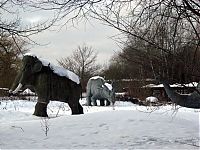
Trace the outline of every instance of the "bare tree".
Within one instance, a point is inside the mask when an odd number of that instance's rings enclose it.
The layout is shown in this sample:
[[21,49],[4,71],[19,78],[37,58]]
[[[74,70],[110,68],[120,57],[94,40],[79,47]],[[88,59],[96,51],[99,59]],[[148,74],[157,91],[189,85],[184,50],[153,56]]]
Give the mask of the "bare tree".
[[51,19],[47,18],[46,20],[41,20],[40,22],[34,23],[28,22],[24,19],[22,14],[25,13],[31,12],[36,11],[34,7],[33,7],[35,2],[18,0],[1,0],[0,3],[0,15],[1,13],[0,22],[0,34],[3,34],[9,37],[10,40],[11,38],[13,42],[16,46],[16,50],[20,52],[20,46],[22,45],[18,45],[19,41],[19,40],[24,43],[25,42],[29,42],[29,44],[38,44],[31,39],[31,35],[37,34],[41,32],[50,28],[57,20],[56,13],[53,14],[55,14]]
[[78,48],[73,51],[72,55],[69,56],[65,58],[60,58],[62,59],[58,60],[58,63],[65,68],[66,68],[74,72],[78,75],[80,76],[81,80],[83,86],[85,86],[88,79],[92,76],[93,76],[98,73],[99,69],[100,69],[100,65],[97,65],[96,62],[97,58],[97,54],[92,48],[84,44],[85,45],[79,46],[78,47]]
[[[173,26],[177,23],[172,21],[165,22],[159,25],[157,22],[152,23],[152,28],[146,28],[140,29],[140,34],[144,34],[149,41],[153,39],[157,44],[156,46],[148,43],[142,40],[132,36],[129,36],[124,48],[120,55],[128,64],[132,63],[142,67],[142,73],[141,77],[154,77],[155,73],[159,74],[172,81],[174,80],[177,82],[191,82],[192,78],[194,82],[194,76],[198,80],[198,75],[200,71],[197,67],[199,63],[198,62],[198,58],[200,51],[196,51],[196,42],[194,39],[194,35],[187,31],[179,29],[176,34],[180,35],[174,39],[173,36],[174,29]],[[163,48],[165,50],[159,50],[158,46]],[[155,32],[157,34],[155,37]],[[145,31],[148,30],[148,33]]]
[[126,62],[128,61],[126,61],[120,57],[120,54],[122,53],[118,53],[114,54],[110,60],[110,61],[107,65],[107,67],[105,64],[103,71],[102,70],[101,76],[106,76],[107,79],[112,81],[116,80],[127,79],[131,79],[132,77],[132,73],[135,73],[130,70],[131,67],[133,67],[129,65],[131,64]]
[[[179,34],[178,30],[181,29],[192,33],[195,35],[193,40],[197,41],[196,42],[196,46],[199,47],[199,43],[200,39],[199,35],[200,29],[200,19],[199,21],[200,13],[200,9],[199,0],[132,0],[125,1],[119,0],[77,0],[65,0],[67,1],[59,0],[45,0],[33,1],[11,0],[5,0],[0,3],[0,11],[12,14],[22,11],[46,11],[55,13],[54,17],[51,16],[50,21],[41,23],[31,27],[22,29],[22,26],[19,25],[20,19],[18,19],[18,14],[14,21],[7,22],[1,19],[2,23],[0,29],[7,31],[13,35],[17,35],[26,36],[29,32],[29,36],[31,34],[37,33],[50,27],[56,21],[61,19],[65,19],[67,23],[70,19],[73,23],[74,20],[85,17],[87,19],[91,17],[98,19],[102,21],[108,25],[113,27],[117,29],[126,35],[135,37],[140,39],[148,43],[148,44],[156,46],[160,50],[169,51],[165,48],[158,44],[154,37],[150,40],[147,36],[148,30],[142,35],[139,30],[145,28],[150,30],[156,21],[158,24],[158,30],[160,25],[166,22],[173,20],[175,23],[173,27],[173,35],[172,37],[175,41]],[[155,32],[152,36],[156,37],[159,32],[155,27]],[[11,8],[13,7],[18,11],[12,11],[8,8]]]
[[39,33],[40,32],[47,29],[53,25],[55,23],[56,19],[56,14],[49,22],[48,19],[36,24],[24,24],[24,20],[23,19],[20,15],[22,15],[23,12],[33,12],[33,8],[35,8],[34,4],[36,2],[17,0],[2,0],[0,3],[0,11],[2,15],[1,14],[0,23],[0,30],[5,33],[11,35],[9,36],[15,37],[15,36],[28,38],[30,35]]
[[1,34],[0,37],[0,76],[1,80],[0,83],[0,87],[10,87],[12,83],[14,78],[12,78],[16,75],[20,65],[20,57],[23,55],[20,55],[28,51],[26,48],[26,44],[24,40],[21,41],[20,39],[14,39],[9,36],[5,34]]
[[[148,26],[150,27],[152,22],[160,22],[166,20],[170,18],[177,21],[177,28],[180,20],[184,20],[184,21],[189,23],[193,30],[196,34],[197,38],[200,38],[198,33],[200,12],[199,11],[200,9],[199,0],[147,0],[114,0],[69,0],[64,1],[62,0],[51,1],[47,0],[31,1],[22,1],[14,0],[13,2],[18,5],[28,6],[37,9],[57,12],[58,18],[63,19],[67,19],[67,21],[79,18],[80,17],[87,17],[91,16],[95,18],[99,19],[107,23],[111,26],[116,28],[125,33],[127,33],[142,39],[145,40],[145,37],[138,36],[138,34],[132,32],[133,30],[135,31],[143,27]],[[174,35],[176,36],[176,31],[174,31]],[[146,40],[153,44],[152,41]]]
[[[191,37],[196,48],[193,58],[193,66],[197,65],[196,64],[197,51],[199,51],[200,39],[199,35],[200,29],[200,6],[198,2],[200,0],[132,0],[125,1],[119,0],[77,0],[69,0],[65,1],[61,0],[51,0],[27,1],[11,0],[12,4],[16,6],[23,7],[27,7],[35,10],[50,11],[54,12],[56,17],[51,19],[57,20],[62,19],[66,20],[66,22],[70,21],[74,22],[76,19],[85,18],[89,20],[89,17],[92,17],[102,21],[106,24],[117,29],[129,38],[132,37],[144,41],[146,45],[152,46],[156,48],[158,52],[162,51],[165,53],[171,53],[171,51],[176,50],[176,45],[172,42],[177,42],[180,38],[180,34],[184,33],[188,33],[192,35]],[[170,32],[170,39],[171,43],[172,47],[164,43],[159,39],[161,30],[165,32]],[[169,24],[173,22],[171,26],[167,26],[167,31],[166,29],[162,30],[162,24]],[[182,35],[182,42],[184,43],[186,39]],[[8,0],[4,2],[6,4],[11,1]]]
[[[32,34],[37,33],[48,28],[53,25],[55,21],[62,19],[66,20],[65,24],[66,23],[71,20],[73,22],[77,19],[81,18],[85,18],[89,20],[89,17],[93,17],[102,21],[108,25],[113,27],[117,29],[128,36],[132,36],[142,40],[151,45],[157,46],[157,50],[168,51],[165,46],[159,45],[157,40],[155,38],[159,33],[159,29],[161,24],[173,20],[175,23],[172,28],[173,28],[173,35],[171,38],[175,41],[179,36],[178,30],[184,30],[194,34],[193,40],[196,41],[196,46],[198,51],[200,40],[199,34],[200,30],[200,19],[199,21],[200,13],[200,6],[198,2],[200,0],[132,0],[125,1],[119,0],[77,0],[65,0],[67,1],[59,0],[45,0],[33,1],[11,0],[5,0],[0,3],[0,11],[13,14],[17,12],[24,11],[46,11],[55,13],[54,17],[51,17],[49,22],[44,22],[35,26],[31,26],[31,28],[27,28],[21,29],[22,26],[19,26],[20,19],[18,19],[18,14],[14,21],[10,22],[3,21],[1,29],[5,30],[14,35],[19,35],[24,36]],[[148,30],[141,35],[140,30],[144,28],[151,29],[155,22],[158,24],[158,28],[155,28],[155,32],[150,40]],[[10,10],[8,6],[14,7],[17,11],[13,12]]]

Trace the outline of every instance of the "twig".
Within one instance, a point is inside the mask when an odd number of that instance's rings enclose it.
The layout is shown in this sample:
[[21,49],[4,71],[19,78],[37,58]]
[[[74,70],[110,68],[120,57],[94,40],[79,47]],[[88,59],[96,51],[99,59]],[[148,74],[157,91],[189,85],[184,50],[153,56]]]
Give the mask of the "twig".
[[24,132],[23,128],[18,126],[10,126],[13,128],[18,128],[22,130],[22,132]]
[[49,121],[48,123],[49,118],[47,117],[41,117],[41,121],[40,124],[41,122],[41,127],[44,132],[46,136],[48,136],[49,126]]

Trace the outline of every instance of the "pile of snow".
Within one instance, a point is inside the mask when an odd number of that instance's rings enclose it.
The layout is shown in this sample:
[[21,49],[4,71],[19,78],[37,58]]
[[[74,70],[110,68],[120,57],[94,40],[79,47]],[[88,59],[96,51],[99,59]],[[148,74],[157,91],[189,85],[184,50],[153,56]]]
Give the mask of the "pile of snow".
[[35,55],[30,53],[27,53],[23,56],[31,56],[36,57],[41,61],[44,66],[49,66],[53,71],[55,73],[60,76],[62,76],[66,77],[74,82],[78,84],[80,84],[80,81],[78,76],[73,72],[66,69],[62,67],[56,66],[48,61],[41,58],[39,58]]
[[116,92],[115,95],[118,96],[122,96],[126,95],[126,92]]
[[22,92],[22,95],[37,95],[29,89],[28,88],[26,89]]
[[[36,102],[17,100],[15,101],[1,101],[0,108],[0,149],[199,149],[200,146],[199,141],[199,110],[183,108],[176,109],[171,106],[153,107],[147,108],[143,106],[138,106],[128,102],[115,102],[115,110],[110,107],[88,106],[84,106],[84,115],[70,115],[71,111],[66,103],[52,102],[48,105],[48,113],[51,118],[41,118],[32,115]],[[85,104],[85,98],[80,102]]]
[[112,85],[108,83],[103,84],[111,91],[112,91]]
[[158,98],[151,96],[146,98],[146,102],[154,103],[158,102]]

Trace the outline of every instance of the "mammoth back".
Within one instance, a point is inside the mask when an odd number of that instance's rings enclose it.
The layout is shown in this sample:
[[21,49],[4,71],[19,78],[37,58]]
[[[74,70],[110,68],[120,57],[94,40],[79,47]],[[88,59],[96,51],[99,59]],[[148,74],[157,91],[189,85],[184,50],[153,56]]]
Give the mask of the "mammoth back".
[[79,86],[81,85],[77,84],[68,78],[64,76],[59,76],[58,74],[54,73],[52,69],[48,66],[43,66],[40,73],[43,76],[45,76],[45,79],[43,79],[47,81],[45,82],[50,82],[50,83],[54,85],[52,86],[66,87],[64,86],[70,87]]
[[102,87],[103,84],[104,86],[105,82],[103,79],[99,78],[97,79],[90,79],[88,82],[88,86],[97,87]]

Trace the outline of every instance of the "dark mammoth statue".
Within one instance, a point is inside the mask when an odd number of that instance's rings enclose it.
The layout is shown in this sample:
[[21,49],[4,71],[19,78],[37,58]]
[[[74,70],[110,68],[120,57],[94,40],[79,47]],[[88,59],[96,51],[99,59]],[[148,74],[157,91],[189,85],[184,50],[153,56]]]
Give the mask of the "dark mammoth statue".
[[79,102],[79,101],[81,94],[81,85],[79,79],[79,77],[72,72],[63,68],[51,65],[51,64],[43,60],[37,58],[37,56],[29,54],[26,54],[23,58],[22,63],[22,67],[15,80],[10,91],[8,91],[12,94],[15,94],[21,89],[25,86],[32,86],[38,96],[38,101],[35,107],[35,110],[34,115],[43,117],[47,117],[47,106],[50,100],[55,101],[59,101],[68,103],[69,107],[71,108],[72,114],[83,114],[83,109]]

